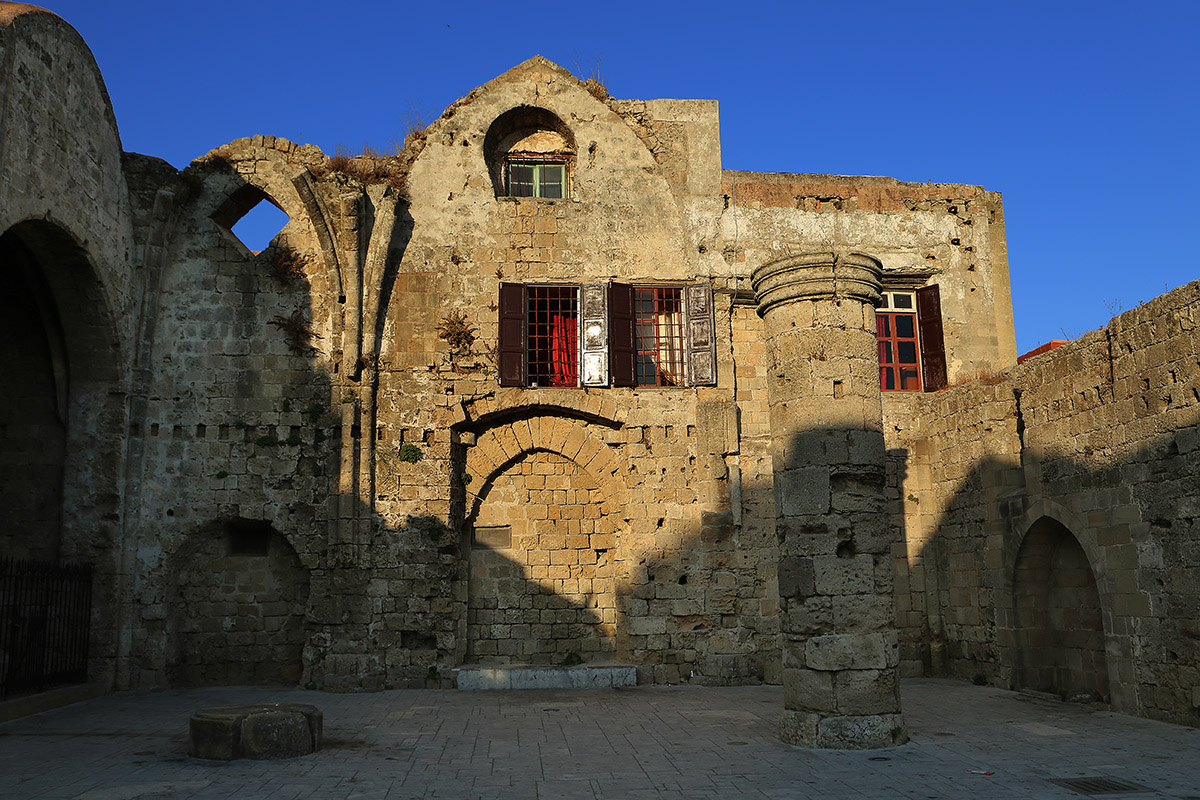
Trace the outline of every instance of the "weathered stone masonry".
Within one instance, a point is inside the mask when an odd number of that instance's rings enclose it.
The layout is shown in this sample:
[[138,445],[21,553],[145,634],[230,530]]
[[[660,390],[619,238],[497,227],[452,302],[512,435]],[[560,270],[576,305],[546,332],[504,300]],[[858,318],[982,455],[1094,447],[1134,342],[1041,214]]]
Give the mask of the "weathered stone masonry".
[[[465,663],[633,663],[640,682],[784,683],[784,738],[813,746],[884,746],[905,736],[896,687],[898,675],[947,674],[1106,700],[1117,710],[1200,724],[1197,480],[1200,349],[1196,283],[1117,318],[1102,331],[1016,366],[1001,197],[976,186],[903,183],[887,178],[749,173],[722,169],[715,101],[617,99],[537,56],[469,93],[393,157],[332,160],[317,148],[262,134],[224,144],[181,171],[153,157],[123,152],[102,79],[83,41],[58,17],[30,6],[0,2],[0,269],[4,274],[6,381],[0,395],[1,555],[91,563],[96,571],[92,677],[117,689],[188,683],[285,682],[333,690],[452,686],[452,668]],[[936,285],[948,390],[880,393],[875,302]],[[500,309],[503,284],[511,297],[608,298],[608,315],[579,321],[587,387],[529,384],[536,319]],[[650,328],[686,327],[684,355],[662,345],[631,354],[615,346],[634,324],[612,299],[645,295],[662,304]],[[290,220],[264,253],[250,253],[229,229],[256,202],[274,202]],[[505,182],[513,163],[542,188],[548,197],[511,197]],[[660,385],[621,386],[629,359],[667,375]],[[667,308],[688,292],[705,303]]]

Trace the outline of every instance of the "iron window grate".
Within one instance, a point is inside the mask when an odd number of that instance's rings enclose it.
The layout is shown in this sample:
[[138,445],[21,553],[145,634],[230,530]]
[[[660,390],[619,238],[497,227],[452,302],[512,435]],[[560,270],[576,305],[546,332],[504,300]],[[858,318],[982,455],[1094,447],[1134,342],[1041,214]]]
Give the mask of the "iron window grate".
[[1110,777],[1099,776],[1095,777],[1087,777],[1056,779],[1051,779],[1050,782],[1084,795],[1119,794],[1152,791],[1147,787]]
[[647,287],[635,289],[635,301],[637,365],[636,383],[640,386],[679,386],[685,384],[683,373],[683,323],[682,290],[678,287]]

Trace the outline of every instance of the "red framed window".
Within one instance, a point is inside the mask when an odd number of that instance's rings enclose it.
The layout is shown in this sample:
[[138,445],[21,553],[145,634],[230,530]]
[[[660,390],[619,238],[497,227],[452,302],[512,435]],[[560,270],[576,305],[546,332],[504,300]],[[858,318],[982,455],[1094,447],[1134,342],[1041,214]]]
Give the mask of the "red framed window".
[[530,386],[579,387],[579,311],[578,288],[573,286],[531,286],[526,287],[526,321],[528,382]]
[[686,386],[684,375],[684,321],[682,289],[678,287],[634,287],[636,367],[636,386]]
[[922,391],[920,352],[920,343],[918,337],[917,312],[914,294],[909,292],[884,292],[882,304],[876,309],[877,341],[881,391]]

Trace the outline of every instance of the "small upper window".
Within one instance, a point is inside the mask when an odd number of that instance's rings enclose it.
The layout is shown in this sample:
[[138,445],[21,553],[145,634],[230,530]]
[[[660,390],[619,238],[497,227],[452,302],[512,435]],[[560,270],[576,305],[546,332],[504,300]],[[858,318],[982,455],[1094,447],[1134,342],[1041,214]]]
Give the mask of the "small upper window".
[[509,110],[495,120],[486,134],[484,145],[485,155],[498,197],[525,197],[549,199],[572,197],[572,174],[575,164],[575,142],[570,130],[557,116],[545,109],[524,106]]
[[513,154],[505,161],[507,195],[517,197],[564,198],[566,166],[564,161],[536,160],[527,154]]
[[913,293],[884,291],[883,299],[876,312],[877,342],[879,356],[881,389],[885,391],[921,391],[921,383],[916,311]]

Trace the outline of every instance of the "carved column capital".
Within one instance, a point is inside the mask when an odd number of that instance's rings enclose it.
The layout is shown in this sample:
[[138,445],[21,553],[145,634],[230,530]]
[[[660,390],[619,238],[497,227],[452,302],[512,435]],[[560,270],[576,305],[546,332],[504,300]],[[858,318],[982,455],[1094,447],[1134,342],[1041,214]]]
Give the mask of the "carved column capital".
[[874,305],[880,301],[882,265],[876,258],[860,253],[817,252],[788,255],[760,266],[753,271],[751,278],[752,287],[756,294],[760,317],[779,305],[801,300],[850,298]]

